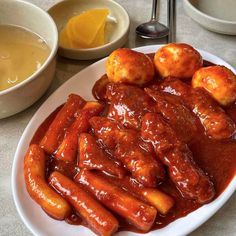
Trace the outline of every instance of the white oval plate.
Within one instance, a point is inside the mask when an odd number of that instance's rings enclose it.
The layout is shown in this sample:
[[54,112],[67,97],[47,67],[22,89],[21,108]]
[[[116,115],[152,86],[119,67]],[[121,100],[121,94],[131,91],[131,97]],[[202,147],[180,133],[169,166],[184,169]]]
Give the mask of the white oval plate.
[[[97,79],[105,73],[105,64],[106,58],[97,62],[78,73],[65,83],[52,94],[37,111],[27,126],[20,140],[15,154],[12,171],[12,190],[15,204],[20,217],[31,232],[36,235],[45,235],[49,236],[56,235],[68,235],[72,236],[85,235],[94,235],[92,231],[82,226],[78,226],[70,225],[64,222],[57,221],[49,217],[30,197],[26,189],[24,178],[23,169],[24,156],[34,133],[42,122],[60,105],[65,102],[70,93],[76,93],[88,100],[94,99],[91,93],[92,87]],[[165,236],[174,236],[185,235],[196,229],[198,227],[211,217],[230,197],[236,189],[236,176],[234,178],[225,190],[216,200],[200,208],[184,217],[177,220],[168,225],[164,228],[147,233],[148,236],[160,235]],[[224,65],[236,73],[236,71],[227,63],[221,59],[211,54],[201,50],[199,50],[203,58],[214,63]],[[154,46],[148,46],[135,49],[144,53],[152,53],[163,45],[156,45]],[[123,231],[115,234],[121,236],[136,236],[141,234]]]

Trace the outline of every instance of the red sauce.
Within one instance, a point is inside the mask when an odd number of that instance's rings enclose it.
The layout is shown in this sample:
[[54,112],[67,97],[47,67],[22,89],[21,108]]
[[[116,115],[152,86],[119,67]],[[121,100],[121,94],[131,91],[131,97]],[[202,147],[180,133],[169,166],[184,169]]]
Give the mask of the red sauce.
[[[205,136],[202,127],[198,127],[198,134],[190,144],[189,147],[193,153],[194,159],[195,161],[203,171],[207,173],[211,180],[213,181],[216,192],[215,198],[219,196],[225,189],[234,177],[236,172],[236,140],[234,139],[220,141],[211,139]],[[172,182],[168,179],[157,187],[173,197],[175,201],[175,205],[174,206],[167,215],[158,215],[154,224],[152,230],[161,228],[173,221],[188,214],[201,206],[202,205],[193,200],[188,200],[183,198]],[[62,161],[58,161],[52,156],[48,156],[47,163],[47,171],[46,176],[48,176],[52,171],[57,170],[69,177],[73,179],[74,175],[78,172],[78,168],[77,164],[67,164]],[[36,132],[31,142],[32,143],[39,143],[48,128],[61,107],[59,107],[42,123]],[[119,231],[128,230],[137,232],[141,232],[126,222],[120,217],[114,214],[120,223]],[[74,213],[66,219],[66,222],[70,224],[87,225]],[[226,111],[236,123],[236,104],[234,104],[226,109]],[[204,65],[211,65],[211,63],[204,61]]]
[[[193,141],[190,146],[194,156],[194,159],[201,168],[206,172],[207,172],[214,184],[216,191],[216,197],[220,195],[228,185],[235,175],[236,171],[236,140],[232,140],[218,141],[207,138],[204,134],[200,128],[198,138]],[[186,215],[202,206],[195,201],[183,199],[179,192],[171,182],[172,181],[166,181],[157,187],[173,197],[175,201],[175,205],[168,214],[164,216],[159,214],[152,229],[158,229],[163,227],[175,220]],[[53,170],[58,170],[62,173],[71,178],[77,173],[78,168],[76,164],[66,164],[62,161],[58,161],[52,157],[48,157],[47,168],[47,177]],[[31,143],[39,143],[53,119],[59,111],[61,107],[59,107],[41,124],[34,136]],[[138,232],[140,232],[121,218],[116,216],[119,219],[120,225],[119,231],[128,230]],[[73,213],[71,216],[66,219],[66,222],[72,224],[85,225],[79,217]],[[235,104],[228,108],[227,107],[227,112],[236,123],[236,104]]]

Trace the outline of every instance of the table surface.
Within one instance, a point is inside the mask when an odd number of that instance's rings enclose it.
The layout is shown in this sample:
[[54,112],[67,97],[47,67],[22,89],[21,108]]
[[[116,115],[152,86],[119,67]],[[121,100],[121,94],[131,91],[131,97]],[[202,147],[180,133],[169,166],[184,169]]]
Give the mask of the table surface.
[[[0,236],[19,235],[32,235],[21,220],[16,210],[13,200],[11,188],[11,172],[14,154],[19,140],[24,130],[34,113],[53,91],[75,74],[95,61],[76,61],[58,57],[56,73],[51,87],[41,99],[29,108],[24,111],[9,118],[0,120]],[[236,37],[217,34],[206,30],[189,18],[184,11],[182,1],[177,0],[177,42],[185,42],[214,54],[222,58],[236,68]],[[209,236],[236,235],[236,193],[235,193],[224,206],[209,220],[199,228],[190,234],[192,236]],[[130,17],[131,23],[129,38],[125,46],[130,48],[147,45],[165,43],[165,40],[144,40],[135,36],[135,26],[150,19],[152,0],[117,0],[127,11]],[[160,0],[158,14],[160,22],[166,24],[166,0]],[[29,0],[33,3],[46,10],[58,1],[54,0]]]

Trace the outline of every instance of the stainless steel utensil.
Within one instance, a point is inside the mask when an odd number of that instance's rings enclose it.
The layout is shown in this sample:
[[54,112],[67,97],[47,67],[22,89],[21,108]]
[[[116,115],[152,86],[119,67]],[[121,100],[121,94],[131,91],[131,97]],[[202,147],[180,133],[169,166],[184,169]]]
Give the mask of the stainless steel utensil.
[[167,24],[169,28],[168,43],[175,42],[176,40],[176,1],[174,0],[168,0],[168,17]]
[[152,9],[152,16],[150,21],[142,24],[140,25],[136,28],[136,32],[140,37],[145,38],[155,39],[164,37],[168,35],[169,33],[169,28],[164,25],[158,22],[156,13],[157,7],[157,0],[153,0]]

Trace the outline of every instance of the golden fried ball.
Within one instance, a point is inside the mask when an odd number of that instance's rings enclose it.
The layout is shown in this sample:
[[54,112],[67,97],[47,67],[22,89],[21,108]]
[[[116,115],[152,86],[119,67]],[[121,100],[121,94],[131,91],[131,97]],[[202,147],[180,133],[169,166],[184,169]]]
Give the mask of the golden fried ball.
[[125,82],[123,83],[136,84],[141,85],[153,79],[155,70],[152,60],[147,56],[143,53],[137,52],[127,48],[121,48],[112,52],[108,58],[106,65],[106,71],[108,78],[111,82],[118,83]]
[[158,72],[160,76],[165,77],[172,76],[170,77],[175,77],[181,79],[188,79],[192,78],[192,77],[196,70],[197,70],[202,67],[203,63],[202,57],[201,56],[197,50],[196,50],[191,46],[187,44],[181,43],[170,43],[165,46],[161,47],[155,54],[154,58],[154,62],[156,69]]
[[211,66],[199,69],[199,70],[194,73],[192,80],[192,85],[194,88],[198,87],[202,87],[208,91],[214,99],[220,103],[222,105],[226,106],[235,101],[236,99],[236,75],[229,69],[224,66],[220,66],[218,65],[216,66]]

